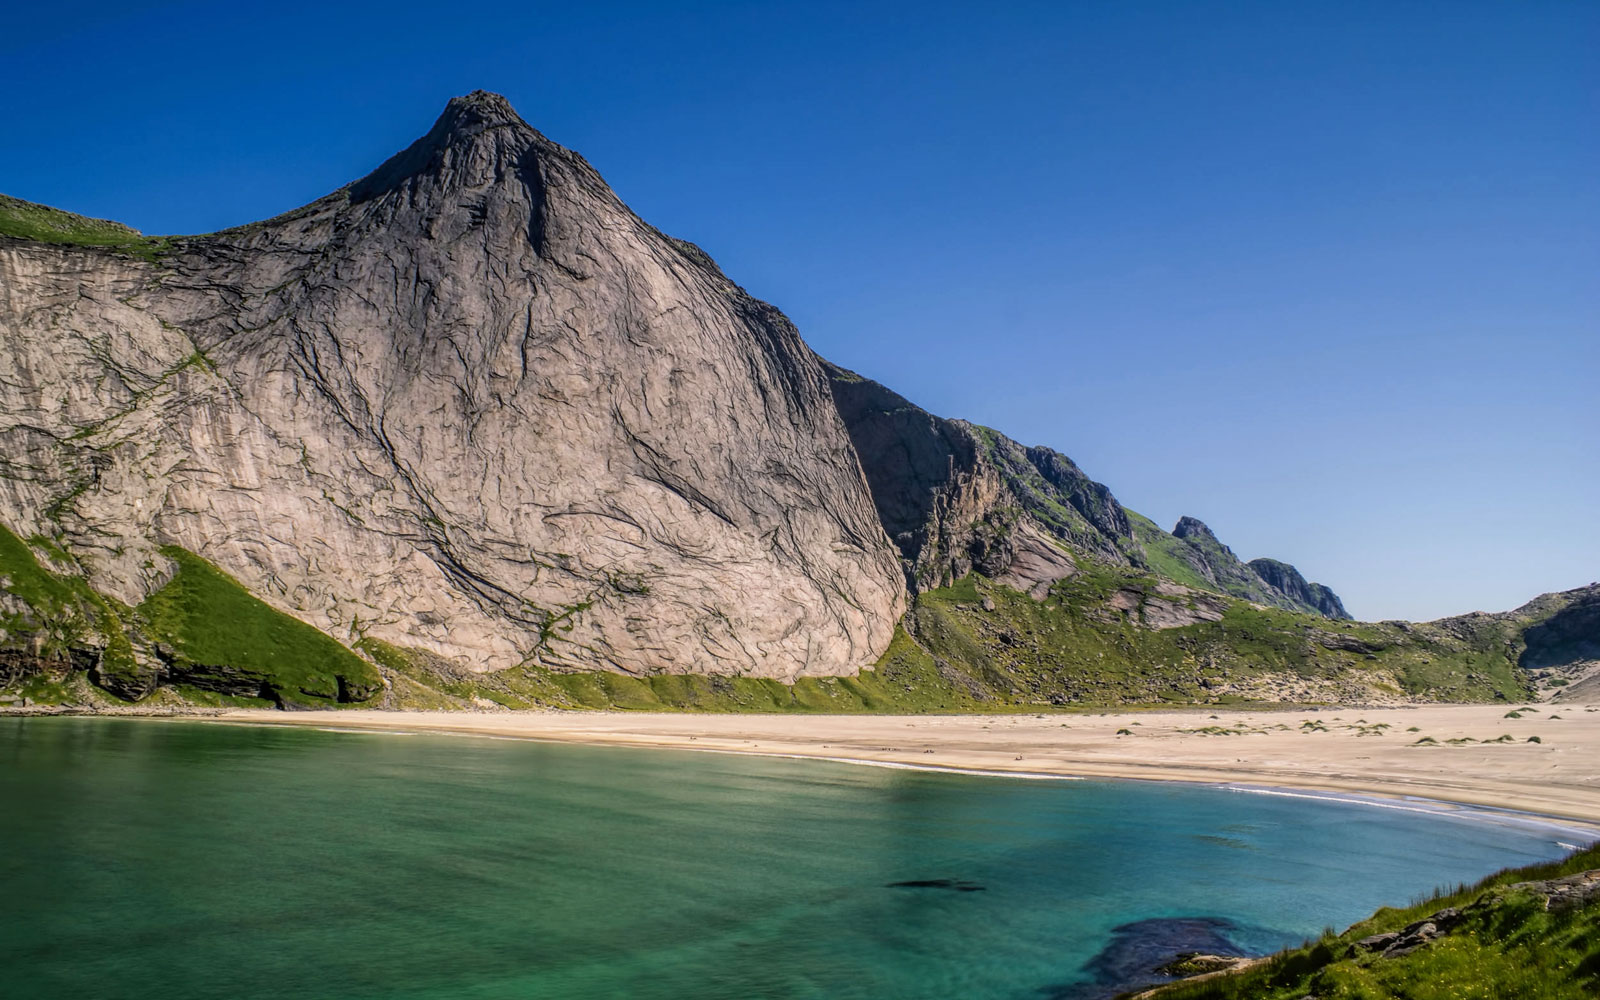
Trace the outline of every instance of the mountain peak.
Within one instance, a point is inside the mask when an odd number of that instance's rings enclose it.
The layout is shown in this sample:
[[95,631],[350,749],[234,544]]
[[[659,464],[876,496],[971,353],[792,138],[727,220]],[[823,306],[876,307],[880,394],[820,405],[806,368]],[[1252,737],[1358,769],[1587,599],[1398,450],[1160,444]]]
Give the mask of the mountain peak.
[[1193,537],[1197,537],[1217,541],[1216,537],[1209,527],[1199,519],[1188,516],[1182,516],[1171,532],[1175,537],[1186,540]]
[[467,151],[485,142],[493,150],[488,159],[521,158],[530,144],[547,143],[542,136],[522,119],[504,96],[483,90],[450,99],[429,132],[386,161],[370,174],[353,184],[351,193],[354,201],[364,201],[395,189],[420,174],[447,171],[447,164],[453,162],[459,167]]
[[507,98],[499,94],[483,90],[476,90],[468,94],[450,99],[433,129],[434,133],[449,136],[473,135],[484,129],[508,125],[529,126],[516,112]]

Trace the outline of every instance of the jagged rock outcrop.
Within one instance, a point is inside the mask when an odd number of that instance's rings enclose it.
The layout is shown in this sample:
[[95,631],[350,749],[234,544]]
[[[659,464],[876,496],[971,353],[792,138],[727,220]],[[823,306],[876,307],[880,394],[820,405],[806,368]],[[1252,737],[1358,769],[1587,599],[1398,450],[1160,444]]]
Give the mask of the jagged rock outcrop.
[[829,366],[833,396],[860,458],[883,526],[900,551],[909,585],[914,591],[947,584],[973,570],[1036,593],[1075,571],[1074,551],[1126,565],[1131,532],[1126,515],[1105,487],[1087,478],[1069,459],[1045,448],[1027,449],[987,428],[930,414],[880,384],[835,366]]
[[1185,571],[1186,582],[1235,597],[1336,618],[1348,618],[1338,597],[1323,585],[1307,583],[1294,567],[1271,559],[1245,565],[1199,521],[1185,516],[1171,535],[1123,507],[1107,487],[1091,479],[1067,457],[1046,447],[1025,447],[993,429],[933,415],[880,384],[844,369],[829,365],[833,395],[861,461],[885,530],[899,549],[912,592],[947,584],[973,570],[1041,598],[1051,584],[1076,572],[1076,558],[1161,572],[1173,560]]
[[1221,591],[1265,604],[1275,603],[1273,590],[1267,583],[1220,541],[1205,523],[1193,517],[1183,516],[1171,531],[1173,536],[1185,543],[1192,557],[1189,561],[1199,574]]
[[156,263],[105,250],[0,238],[0,523],[70,549],[96,589],[134,606],[173,573],[162,544],[197,552],[278,607],[347,641],[366,635],[488,669],[529,662],[553,667],[792,676],[850,673],[882,653],[905,604],[901,576],[819,362],[777,310],[746,295],[693,246],[666,237],[633,215],[585,161],[527,126],[501,97],[480,92],[451,101],[429,134],[361,180],[288,215],[206,237],[173,241]]
[[1263,558],[1244,563],[1203,522],[1188,515],[1180,518],[1170,535],[1184,544],[1180,547],[1169,547],[1168,551],[1185,563],[1217,591],[1260,603],[1316,613],[1330,618],[1349,619],[1339,597],[1330,589],[1321,584],[1307,582],[1295,567],[1277,560]]
[[1523,637],[1526,647],[1520,658],[1520,666],[1530,670],[1553,668],[1600,660],[1600,584],[1593,584],[1574,592],[1571,600],[1553,614],[1526,630]]
[[1342,619],[1350,618],[1338,596],[1329,588],[1321,584],[1308,582],[1294,566],[1270,558],[1260,558],[1249,561],[1246,565],[1272,590],[1329,618]]

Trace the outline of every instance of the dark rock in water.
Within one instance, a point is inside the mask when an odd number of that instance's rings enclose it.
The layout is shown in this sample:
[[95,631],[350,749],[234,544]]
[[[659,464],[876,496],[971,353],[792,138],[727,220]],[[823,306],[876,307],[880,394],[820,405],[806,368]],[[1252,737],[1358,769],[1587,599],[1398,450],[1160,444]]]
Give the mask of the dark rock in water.
[[1093,978],[1086,982],[1046,986],[1039,992],[1050,1000],[1105,1000],[1135,988],[1158,985],[1179,977],[1160,971],[1182,957],[1202,954],[1219,958],[1243,957],[1245,953],[1230,940],[1226,932],[1237,929],[1231,921],[1216,917],[1188,917],[1184,918],[1156,918],[1138,921],[1114,928],[1110,942],[1082,968]]
[[967,892],[986,891],[985,886],[966,880],[941,878],[924,880],[911,880],[888,883],[886,887],[899,888],[940,889],[961,892]]

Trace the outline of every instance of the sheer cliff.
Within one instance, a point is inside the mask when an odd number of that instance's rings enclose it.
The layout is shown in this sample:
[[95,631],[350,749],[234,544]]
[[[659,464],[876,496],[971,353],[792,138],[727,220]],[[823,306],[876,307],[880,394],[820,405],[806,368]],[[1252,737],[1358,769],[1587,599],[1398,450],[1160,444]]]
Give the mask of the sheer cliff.
[[852,672],[881,654],[904,607],[903,583],[819,362],[780,312],[744,293],[692,246],[669,238],[634,216],[584,160],[525,125],[503,98],[481,92],[452,101],[429,133],[363,179],[293,213],[212,236],[169,241],[144,254],[0,239],[0,523],[65,555],[95,590],[133,609],[175,575],[171,547],[201,556],[275,607],[350,643],[368,637],[484,668],[518,665],[770,676]]

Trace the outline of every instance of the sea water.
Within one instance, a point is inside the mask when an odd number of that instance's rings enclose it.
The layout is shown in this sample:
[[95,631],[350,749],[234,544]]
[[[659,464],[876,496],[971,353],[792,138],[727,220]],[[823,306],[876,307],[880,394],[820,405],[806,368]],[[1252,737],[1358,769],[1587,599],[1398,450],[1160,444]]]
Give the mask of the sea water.
[[1194,943],[1260,954],[1501,867],[1559,857],[1572,835],[1541,827],[1367,804],[1148,782],[1026,780],[721,754],[141,720],[0,719],[0,992],[9,997],[156,998],[506,998],[1059,998],[1099,996],[1140,976],[1141,956]]

